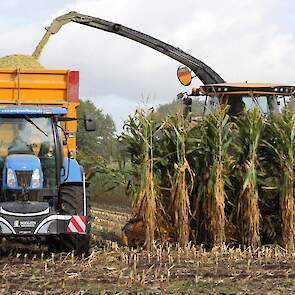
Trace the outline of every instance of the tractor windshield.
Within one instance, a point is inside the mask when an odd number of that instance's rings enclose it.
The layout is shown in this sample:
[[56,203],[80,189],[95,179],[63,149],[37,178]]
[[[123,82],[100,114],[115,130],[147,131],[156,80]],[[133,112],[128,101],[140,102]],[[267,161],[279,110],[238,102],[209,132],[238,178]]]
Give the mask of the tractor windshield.
[[26,154],[35,155],[40,160],[44,178],[44,187],[51,188],[55,188],[56,178],[55,144],[52,122],[51,118],[31,117],[26,116],[24,117],[16,117],[12,118],[0,117],[0,158],[1,172],[3,169],[4,161],[8,155],[19,154]]

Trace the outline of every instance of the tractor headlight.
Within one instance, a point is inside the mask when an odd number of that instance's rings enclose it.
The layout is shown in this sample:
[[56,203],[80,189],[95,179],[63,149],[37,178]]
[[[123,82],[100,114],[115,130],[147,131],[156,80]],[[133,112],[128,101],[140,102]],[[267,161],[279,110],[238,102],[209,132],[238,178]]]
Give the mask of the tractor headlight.
[[10,168],[8,168],[7,171],[7,185],[8,187],[14,189],[12,188],[16,188],[17,184],[17,181],[14,173],[12,169]]
[[41,178],[40,171],[39,169],[35,169],[32,175],[32,188],[39,188],[41,185]]

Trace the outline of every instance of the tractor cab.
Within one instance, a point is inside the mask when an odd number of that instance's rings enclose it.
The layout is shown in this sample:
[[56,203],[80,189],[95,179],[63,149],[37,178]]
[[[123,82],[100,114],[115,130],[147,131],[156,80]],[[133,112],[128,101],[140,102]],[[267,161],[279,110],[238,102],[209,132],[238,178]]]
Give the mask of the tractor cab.
[[[64,108],[16,106],[14,107],[0,107],[0,165],[1,189],[0,202],[27,201],[48,201],[57,196],[58,188],[65,178],[65,170],[69,171],[68,161],[64,159],[64,144],[66,144],[66,136],[60,122],[65,120],[68,111]],[[90,126],[86,126],[87,130]]]
[[61,174],[60,170],[63,165],[63,147],[59,129],[58,117],[66,115],[66,109],[62,108],[24,107],[0,107],[0,158],[1,196],[1,202],[26,201],[48,201],[57,195],[57,188],[60,183],[60,178]]

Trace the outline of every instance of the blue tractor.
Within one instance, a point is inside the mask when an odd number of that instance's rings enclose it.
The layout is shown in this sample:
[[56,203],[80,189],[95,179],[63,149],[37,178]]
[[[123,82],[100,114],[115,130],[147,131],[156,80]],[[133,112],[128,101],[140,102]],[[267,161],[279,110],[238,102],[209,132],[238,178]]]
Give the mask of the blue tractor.
[[[67,109],[62,107],[14,106],[0,107],[0,169],[1,185],[0,208],[0,235],[8,240],[20,242],[34,242],[47,245],[50,251],[73,251],[80,253],[89,251],[90,233],[90,209],[88,187],[83,169],[69,151],[68,157],[64,157],[64,149],[67,145],[69,136],[61,126],[68,121],[77,119],[67,117]],[[95,121],[88,115],[84,120],[86,131],[95,131]]]

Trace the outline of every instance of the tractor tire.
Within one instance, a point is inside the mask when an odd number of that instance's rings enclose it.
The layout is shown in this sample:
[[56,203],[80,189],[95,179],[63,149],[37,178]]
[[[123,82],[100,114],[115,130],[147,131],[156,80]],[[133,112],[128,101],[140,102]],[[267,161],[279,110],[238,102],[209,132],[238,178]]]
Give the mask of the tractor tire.
[[[90,246],[90,220],[91,218],[90,213],[89,196],[89,192],[87,189],[86,193],[87,199],[87,221],[86,234],[62,234],[58,236],[58,247],[60,251],[70,252],[74,251],[75,254],[79,255],[84,253],[87,255],[89,254]],[[60,202],[59,206],[62,212],[69,215],[83,215],[83,186],[75,185],[66,185],[60,187]],[[52,247],[56,247],[56,245]]]

